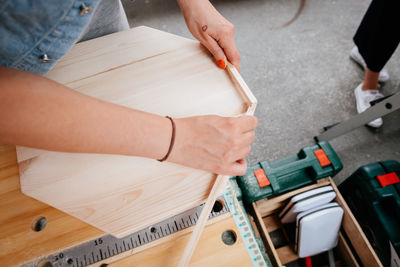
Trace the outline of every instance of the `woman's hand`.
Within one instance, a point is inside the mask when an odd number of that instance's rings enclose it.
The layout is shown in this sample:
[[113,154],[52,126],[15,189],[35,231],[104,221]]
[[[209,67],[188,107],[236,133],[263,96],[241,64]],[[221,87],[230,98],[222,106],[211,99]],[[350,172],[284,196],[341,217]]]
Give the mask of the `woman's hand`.
[[208,0],[177,0],[182,10],[188,28],[194,37],[198,39],[213,55],[217,62],[220,68],[225,68],[227,59],[230,62],[240,71],[240,56],[234,42],[234,35],[235,31],[234,26],[217,11]]
[[254,140],[255,136],[254,128],[256,127],[258,122],[256,117],[252,116],[230,117],[229,118],[212,115],[206,116],[191,117],[179,119],[175,119],[176,127],[176,135],[175,144],[169,157],[168,161],[220,174],[231,175],[242,175],[246,172],[247,166],[245,158],[250,152],[251,148],[251,144]]

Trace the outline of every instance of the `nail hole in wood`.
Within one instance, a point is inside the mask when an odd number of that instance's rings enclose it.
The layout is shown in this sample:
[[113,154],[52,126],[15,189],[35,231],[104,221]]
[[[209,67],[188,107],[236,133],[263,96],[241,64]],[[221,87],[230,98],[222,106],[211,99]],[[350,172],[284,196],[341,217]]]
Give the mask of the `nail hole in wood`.
[[227,230],[223,232],[221,238],[224,244],[228,245],[232,245],[236,243],[237,239],[237,237],[236,233],[232,230]]
[[386,103],[386,105],[385,105],[387,109],[391,109],[392,108],[392,104],[390,103]]
[[42,230],[46,227],[47,223],[47,219],[45,217],[41,216],[38,216],[40,217],[36,217],[32,222],[32,224],[31,226],[32,230],[38,232]]
[[150,230],[151,233],[155,234],[157,231],[158,230],[154,227],[151,227]]
[[53,265],[50,261],[46,260],[44,260],[40,262],[37,266],[38,267],[53,267]]
[[212,209],[213,212],[219,212],[224,208],[224,204],[222,200],[218,199],[217,199],[214,204],[213,208]]

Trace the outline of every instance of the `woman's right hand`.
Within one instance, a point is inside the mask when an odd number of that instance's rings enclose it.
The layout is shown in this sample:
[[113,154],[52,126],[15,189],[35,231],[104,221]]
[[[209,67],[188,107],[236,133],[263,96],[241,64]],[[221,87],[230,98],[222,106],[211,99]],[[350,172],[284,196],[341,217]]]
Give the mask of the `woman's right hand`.
[[254,130],[258,123],[257,117],[252,116],[230,117],[222,117],[214,115],[202,116],[174,119],[176,126],[176,135],[175,144],[168,159],[168,161],[191,167],[208,171],[219,174],[232,175],[236,176],[245,174],[247,167],[245,157],[250,153],[251,145],[255,138],[255,134]]

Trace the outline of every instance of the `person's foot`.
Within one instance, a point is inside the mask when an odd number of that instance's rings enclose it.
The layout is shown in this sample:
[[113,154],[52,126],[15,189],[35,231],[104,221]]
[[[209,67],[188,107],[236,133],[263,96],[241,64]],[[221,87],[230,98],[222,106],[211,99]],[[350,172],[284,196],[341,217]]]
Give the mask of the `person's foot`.
[[[366,65],[365,61],[360,53],[359,54],[358,47],[356,46],[354,46],[350,53],[350,57],[357,63],[361,66],[362,66],[364,70],[366,69]],[[389,80],[389,75],[386,69],[384,67],[379,74],[379,82],[385,82]]]
[[[357,112],[360,113],[364,112],[367,109],[371,106],[370,102],[381,98],[384,97],[378,90],[362,90],[362,82],[360,85],[355,88],[354,92],[356,100]],[[378,118],[368,123],[368,126],[376,128],[378,128],[382,126],[383,122],[382,118]]]

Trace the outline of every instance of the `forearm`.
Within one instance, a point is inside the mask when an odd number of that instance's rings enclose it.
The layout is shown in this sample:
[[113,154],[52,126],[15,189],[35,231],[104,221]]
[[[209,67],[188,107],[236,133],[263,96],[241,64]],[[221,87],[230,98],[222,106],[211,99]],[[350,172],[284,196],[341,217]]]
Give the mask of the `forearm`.
[[[0,144],[13,144],[56,151],[131,155],[156,159],[161,159],[166,155],[171,141],[172,127],[170,120],[157,115],[128,108],[103,101],[81,94],[69,88],[48,79],[32,74],[6,68],[0,66]],[[227,118],[210,115],[175,119],[176,129],[176,136],[173,149],[168,161],[199,169],[217,173],[232,175],[243,175],[246,170],[246,162],[244,158],[250,153],[250,145],[254,140],[254,129],[257,124],[257,118],[250,116]]]
[[131,155],[153,158],[162,158],[167,152],[171,135],[171,125],[169,120],[157,115],[146,113],[99,100],[76,92],[69,88],[55,82],[33,74],[0,67],[0,143],[14,144],[50,150],[70,152],[101,153]]

